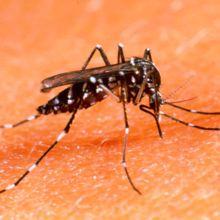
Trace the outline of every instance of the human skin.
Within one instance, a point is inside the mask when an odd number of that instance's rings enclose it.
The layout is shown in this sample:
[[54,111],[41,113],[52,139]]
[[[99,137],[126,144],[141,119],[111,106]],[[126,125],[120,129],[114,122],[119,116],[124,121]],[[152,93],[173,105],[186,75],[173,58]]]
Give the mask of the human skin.
[[[204,131],[191,128],[163,118],[161,124],[164,134],[163,139],[159,139],[153,119],[131,104],[128,105],[128,116],[130,127],[127,155],[128,168],[134,182],[143,195],[139,196],[130,186],[121,165],[121,155],[124,127],[122,105],[109,98],[86,110],[79,111],[69,133],[29,176],[13,190],[0,194],[0,215],[4,219],[210,219],[220,219],[220,133],[215,131]],[[196,1],[137,1],[102,1],[67,1],[63,2],[35,1],[22,2],[10,1],[0,2],[0,51],[1,59],[0,90],[1,94],[0,115],[0,123],[14,123],[34,113],[37,107],[56,95],[63,88],[58,88],[46,94],[39,93],[41,80],[56,73],[72,70],[80,69],[96,43],[102,44],[111,62],[116,63],[117,43],[122,42],[125,46],[125,54],[127,58],[142,55],[146,46],[151,48],[154,62],[160,71],[162,79],[161,93],[173,101],[197,97],[196,99],[178,104],[186,107],[208,111],[220,111],[219,94],[220,90],[219,57],[219,1],[215,0],[211,2],[206,0]],[[4,188],[15,181],[54,141],[69,119],[69,114],[47,116],[14,129],[3,130],[0,134],[0,187]],[[195,115],[177,110],[163,105],[162,110],[183,120],[208,127],[220,127],[220,117]],[[91,66],[103,65],[97,54],[94,59]],[[147,96],[142,103],[148,104]]]

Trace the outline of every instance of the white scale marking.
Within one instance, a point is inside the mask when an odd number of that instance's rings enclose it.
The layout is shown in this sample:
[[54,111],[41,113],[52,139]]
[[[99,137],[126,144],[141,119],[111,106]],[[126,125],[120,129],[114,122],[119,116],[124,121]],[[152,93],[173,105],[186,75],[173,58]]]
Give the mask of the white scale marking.
[[126,162],[122,162],[122,165],[125,169],[127,167]]
[[75,101],[72,99],[68,99],[67,103],[70,104],[71,104]]
[[49,88],[51,86],[48,84],[44,84],[45,89],[46,88]]
[[29,167],[28,171],[30,172],[34,170],[32,169],[34,169],[38,166],[35,164],[34,164],[30,167]]
[[96,89],[96,93],[102,92],[104,90],[100,87],[97,87]]
[[133,57],[130,59],[130,63],[134,66],[135,66],[134,58]]
[[54,100],[54,104],[59,104],[60,102],[58,98],[55,98]]
[[84,93],[83,98],[84,99],[85,99],[90,95],[87,93],[88,92]]
[[57,142],[59,142],[66,134],[66,132],[64,131],[60,133],[57,138]]
[[129,134],[129,128],[125,128],[125,134]]
[[118,44],[119,47],[124,48],[124,45],[121,43]]
[[131,78],[132,83],[135,83],[136,81],[135,77],[133,75]]
[[155,90],[154,88],[150,88],[150,89],[154,94]]
[[11,124],[6,124],[2,126],[5,128],[13,128],[13,125]]
[[36,115],[32,115],[28,117],[27,120],[30,121],[35,119],[36,117]]
[[108,81],[111,82],[116,81],[116,78],[114,77],[109,77]]
[[188,126],[194,127],[195,125],[191,123],[188,123]]
[[194,109],[190,110],[190,112],[195,113],[198,111],[196,110],[192,110]]
[[103,47],[101,45],[97,44],[96,47],[97,49],[101,49]]
[[123,76],[126,74],[122,71],[119,71],[119,73],[122,77]]
[[15,187],[15,184],[12,184],[8,186],[4,189],[6,190],[9,190]]
[[54,110],[56,110],[56,111],[60,109],[58,108],[60,107],[54,106]]
[[96,83],[96,78],[92,76],[90,78],[90,82],[92,83]]
[[102,79],[98,79],[99,84],[100,83],[103,83],[103,80]]

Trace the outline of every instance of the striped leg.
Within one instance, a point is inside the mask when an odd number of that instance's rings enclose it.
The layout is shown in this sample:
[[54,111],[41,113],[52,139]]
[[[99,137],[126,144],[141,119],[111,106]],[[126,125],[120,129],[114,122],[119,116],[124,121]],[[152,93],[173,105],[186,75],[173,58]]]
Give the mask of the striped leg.
[[21,121],[14,124],[8,124],[0,125],[0,129],[7,129],[14,128],[21,125],[25,123],[36,119],[40,117],[40,114],[35,114],[37,115],[32,115]]
[[163,112],[160,112],[159,114],[171,119],[172,120],[176,121],[177,122],[185,125],[191,127],[203,130],[220,130],[220,128],[216,127],[217,128],[212,127],[214,128],[200,126],[190,123],[183,121],[167,114]]
[[86,61],[82,68],[82,70],[85,70],[91,60],[94,55],[97,49],[99,51],[102,58],[106,66],[111,65],[108,59],[106,54],[103,49],[101,45],[96,45],[96,46],[92,51],[90,55]]
[[74,112],[73,112],[71,117],[63,131],[58,135],[56,140],[38,159],[35,163],[30,166],[27,170],[17,181],[12,184],[8,185],[5,189],[1,190],[0,189],[0,193],[2,193],[11,189],[12,189],[18,185],[29,173],[35,169],[47,154],[58,144],[65,135],[69,132],[70,128],[75,116],[77,110],[76,108]]
[[127,141],[129,133],[129,127],[127,115],[126,108],[125,99],[126,101],[126,91],[124,87],[122,87],[122,100],[124,116],[125,128],[124,138],[123,145],[123,150],[122,161],[122,165],[123,167],[129,182],[133,189],[140,195],[142,195],[142,193],[137,189],[132,180],[130,176],[127,168],[126,157]]
[[162,104],[166,104],[171,106],[175,108],[182,109],[180,110],[186,111],[192,113],[200,114],[211,115],[220,115],[220,112],[205,112],[192,109],[188,109],[180,106],[178,105],[172,104],[174,103],[166,102],[166,101]]

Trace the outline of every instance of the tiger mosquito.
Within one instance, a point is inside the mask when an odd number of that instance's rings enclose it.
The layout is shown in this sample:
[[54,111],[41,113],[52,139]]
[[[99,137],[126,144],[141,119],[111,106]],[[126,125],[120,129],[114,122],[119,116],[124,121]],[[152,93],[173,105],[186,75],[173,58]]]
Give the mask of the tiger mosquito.
[[[45,104],[38,107],[36,114],[32,115],[21,121],[15,124],[3,124],[0,128],[5,129],[14,128],[28,122],[36,119],[43,115],[71,112],[71,117],[63,130],[52,144],[16,181],[0,191],[0,193],[10,190],[17,186],[29,173],[35,169],[46,156],[66,135],[69,131],[72,123],[78,110],[88,108],[110,96],[117,102],[121,103],[124,116],[124,132],[122,152],[122,166],[129,182],[134,191],[141,195],[141,191],[136,187],[128,171],[126,157],[127,142],[129,133],[129,126],[126,108],[127,103],[131,103],[135,105],[139,105],[140,110],[152,116],[156,124],[159,135],[162,139],[163,135],[159,121],[159,116],[164,116],[170,119],[187,126],[203,130],[220,130],[220,128],[205,127],[186,122],[160,111],[161,105],[168,105],[175,108],[192,113],[198,114],[215,115],[220,115],[220,112],[204,112],[185,108],[163,99],[160,92],[161,78],[159,71],[153,62],[150,49],[145,49],[143,57],[132,57],[129,59],[125,59],[123,48],[124,47],[121,43],[118,45],[117,64],[111,64],[106,54],[101,45],[96,45],[80,70],[61,73],[42,80],[42,85],[41,92],[48,92],[56,87],[65,86],[69,86]],[[105,65],[93,68],[86,68],[97,50],[100,54]],[[140,104],[142,100],[147,95],[149,99],[149,105]]]

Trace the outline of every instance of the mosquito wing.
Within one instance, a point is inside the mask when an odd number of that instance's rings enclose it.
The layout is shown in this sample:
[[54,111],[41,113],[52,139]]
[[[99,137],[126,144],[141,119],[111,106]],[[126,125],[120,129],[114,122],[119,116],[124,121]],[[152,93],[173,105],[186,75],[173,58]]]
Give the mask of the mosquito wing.
[[117,64],[109,66],[105,66],[101,67],[83,70],[66,72],[55,75],[45,79],[42,82],[42,86],[41,91],[43,92],[47,92],[56,87],[83,82],[88,81],[89,77],[94,76],[98,78],[107,78],[111,76],[117,76],[120,70],[124,69],[122,70],[132,71],[132,67],[129,62],[128,62],[121,64]]

